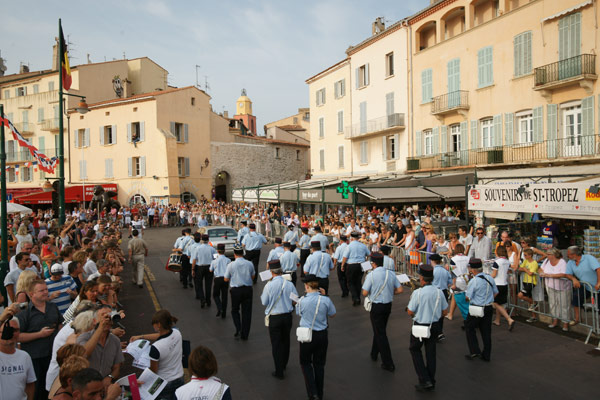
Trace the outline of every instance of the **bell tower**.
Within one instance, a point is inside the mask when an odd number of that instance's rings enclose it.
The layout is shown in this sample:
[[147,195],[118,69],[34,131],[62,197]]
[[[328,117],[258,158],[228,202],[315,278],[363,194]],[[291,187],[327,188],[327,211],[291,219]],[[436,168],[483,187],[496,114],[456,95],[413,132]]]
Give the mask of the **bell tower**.
[[252,102],[248,96],[245,89],[242,89],[241,96],[237,99],[236,106],[236,115],[232,118],[243,121],[242,122],[250,135],[256,135],[256,117],[252,113]]

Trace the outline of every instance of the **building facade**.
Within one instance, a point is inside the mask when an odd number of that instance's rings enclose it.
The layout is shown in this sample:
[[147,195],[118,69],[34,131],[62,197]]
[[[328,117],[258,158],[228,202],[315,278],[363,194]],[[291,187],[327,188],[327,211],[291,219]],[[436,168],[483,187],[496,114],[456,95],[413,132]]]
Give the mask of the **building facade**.
[[286,131],[291,132],[307,140],[310,140],[310,108],[298,108],[298,113],[264,125],[265,136],[269,137],[268,132],[271,129],[276,127]]

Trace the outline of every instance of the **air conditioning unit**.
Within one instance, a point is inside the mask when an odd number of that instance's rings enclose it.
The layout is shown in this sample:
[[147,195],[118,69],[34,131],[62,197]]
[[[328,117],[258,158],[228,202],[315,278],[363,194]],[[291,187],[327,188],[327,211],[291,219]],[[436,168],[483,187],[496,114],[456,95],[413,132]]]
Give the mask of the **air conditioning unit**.
[[408,171],[419,170],[420,168],[420,160],[418,159],[411,159],[407,160],[407,169]]
[[487,163],[490,164],[494,164],[503,163],[503,150],[501,149],[495,149],[487,151]]

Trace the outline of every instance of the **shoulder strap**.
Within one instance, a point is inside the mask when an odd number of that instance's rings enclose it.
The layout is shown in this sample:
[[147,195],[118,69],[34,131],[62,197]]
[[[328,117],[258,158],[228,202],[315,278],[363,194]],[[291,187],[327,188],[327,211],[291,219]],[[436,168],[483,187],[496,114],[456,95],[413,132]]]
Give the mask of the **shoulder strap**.
[[[381,294],[383,290],[384,290],[388,280],[388,271],[385,269],[384,269],[386,276],[383,284],[373,299],[374,300],[378,298]],[[374,279],[373,277],[372,279]]]
[[[438,287],[437,290],[437,295],[436,302],[432,311],[432,318],[436,310],[439,303],[441,290]],[[430,329],[434,321],[432,319],[432,322],[430,324]]]
[[488,296],[489,289],[493,287],[491,283],[487,279],[480,275],[476,276],[484,280],[489,285],[486,288],[486,293],[485,295],[487,300],[487,294]]
[[313,329],[316,318],[320,304],[321,300],[321,295],[319,295],[319,297],[316,308],[312,323],[311,324],[311,330]]
[[221,383],[220,387],[218,391],[213,398],[213,400],[221,400],[222,397],[224,393],[225,385],[224,383]]

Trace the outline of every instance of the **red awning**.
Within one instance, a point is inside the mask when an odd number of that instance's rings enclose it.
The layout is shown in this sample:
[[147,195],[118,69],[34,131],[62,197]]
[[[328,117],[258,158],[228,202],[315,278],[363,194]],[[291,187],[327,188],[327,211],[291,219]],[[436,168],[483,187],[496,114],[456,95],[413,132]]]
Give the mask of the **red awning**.
[[[93,196],[93,192],[95,185],[80,185],[76,186],[65,187],[65,203],[79,203],[83,202],[84,186],[85,188],[85,201],[91,201]],[[47,192],[41,191],[39,192],[13,198],[15,203],[24,204],[52,204],[52,192]],[[112,191],[117,192],[117,184],[103,184],[102,187],[107,191]]]

